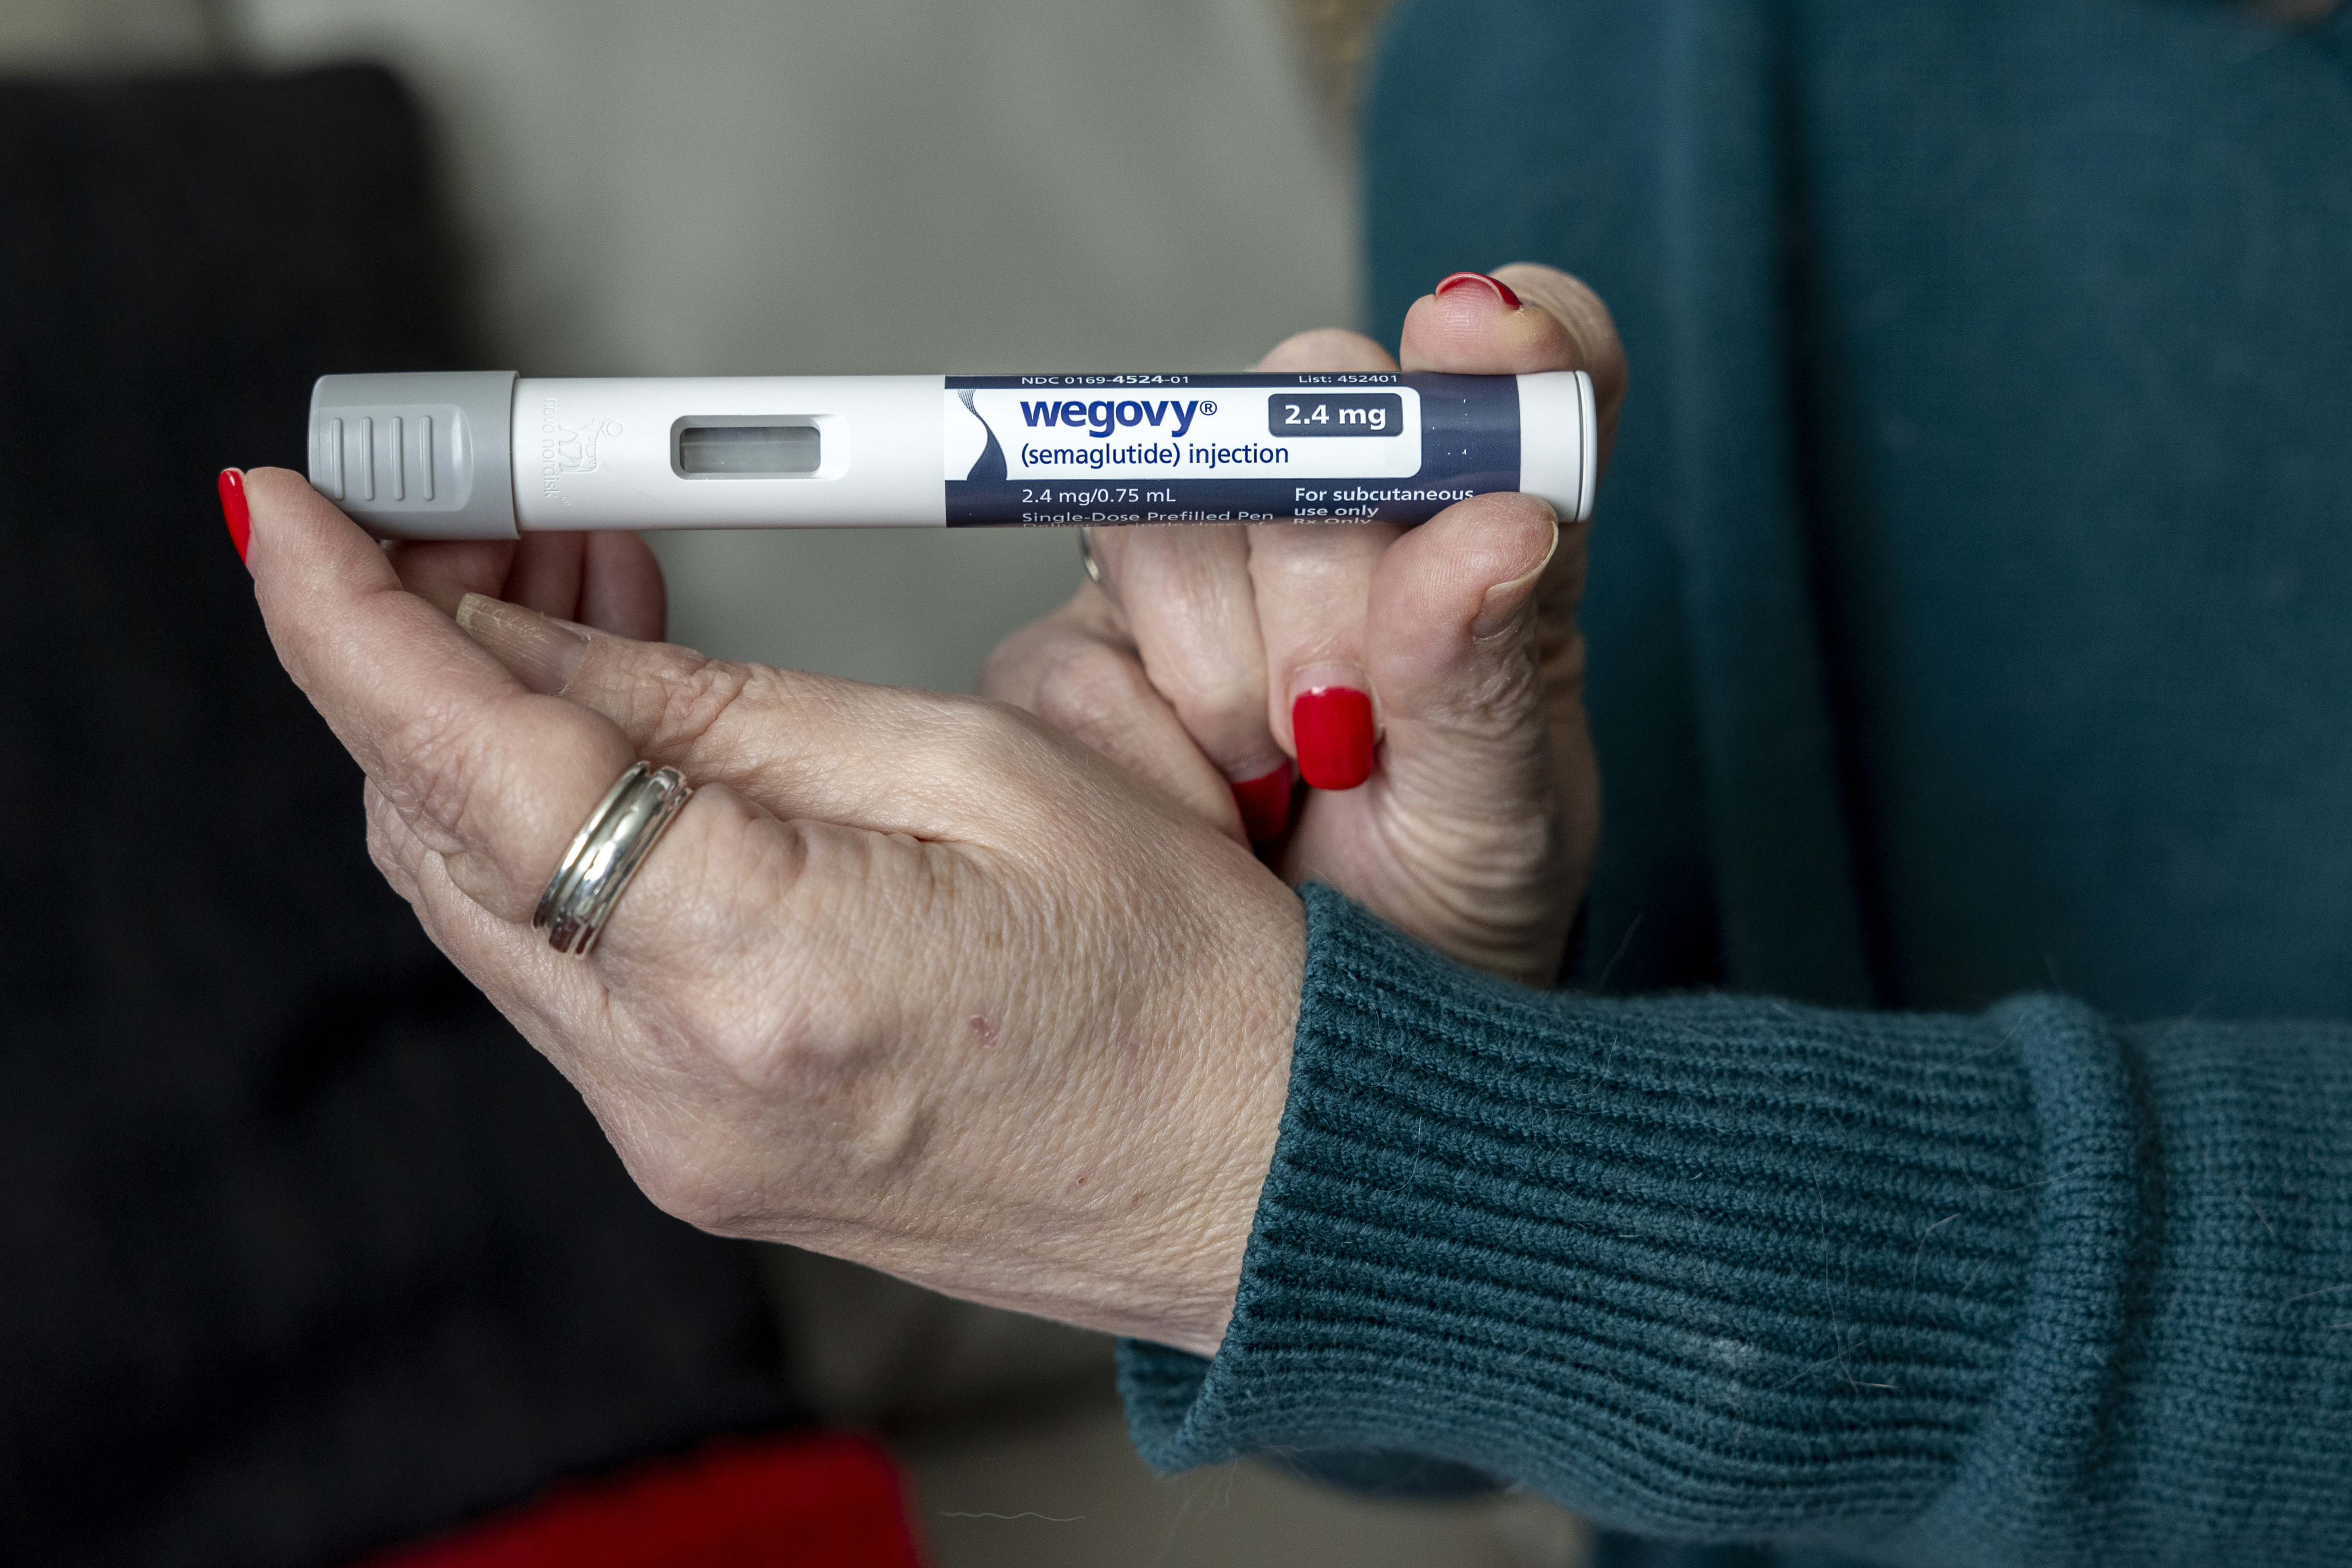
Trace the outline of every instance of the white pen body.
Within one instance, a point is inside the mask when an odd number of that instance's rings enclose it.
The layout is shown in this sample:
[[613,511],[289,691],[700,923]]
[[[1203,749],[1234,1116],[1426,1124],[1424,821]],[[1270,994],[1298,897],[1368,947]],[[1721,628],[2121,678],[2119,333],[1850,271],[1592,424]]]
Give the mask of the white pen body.
[[[947,520],[942,447],[944,376],[901,376],[519,379],[514,391],[511,432],[516,521],[520,531],[824,526],[942,526]],[[734,432],[755,432],[760,439],[741,444],[752,466],[730,458],[724,437]],[[772,455],[768,469],[758,467],[762,445]]]
[[424,373],[322,377],[314,392],[310,433],[312,483],[383,538],[513,538],[525,531],[851,526],[1110,526],[1129,523],[1389,521],[1411,525],[1470,495],[1520,489],[1544,497],[1564,519],[1590,516],[1599,457],[1593,386],[1581,371],[1515,375],[1343,374],[520,378],[509,373]]

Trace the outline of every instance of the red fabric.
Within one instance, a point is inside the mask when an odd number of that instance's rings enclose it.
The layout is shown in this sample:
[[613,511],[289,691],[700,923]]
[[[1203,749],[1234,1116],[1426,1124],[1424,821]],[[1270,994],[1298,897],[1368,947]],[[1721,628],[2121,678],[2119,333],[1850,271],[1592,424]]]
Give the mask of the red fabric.
[[421,1545],[403,1547],[368,1559],[364,1568],[921,1568],[906,1518],[898,1471],[879,1445],[856,1435],[794,1435],[772,1438],[715,1442],[683,1457],[646,1462],[593,1480],[563,1484],[509,1511]]

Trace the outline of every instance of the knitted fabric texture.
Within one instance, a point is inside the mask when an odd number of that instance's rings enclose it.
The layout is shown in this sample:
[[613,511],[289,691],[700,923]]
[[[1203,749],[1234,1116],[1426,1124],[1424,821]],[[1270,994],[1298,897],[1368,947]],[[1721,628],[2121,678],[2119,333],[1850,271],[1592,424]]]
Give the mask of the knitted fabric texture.
[[1213,1362],[1140,1343],[1123,1346],[1122,1375],[1138,1446],[1161,1468],[1339,1445],[1425,1454],[1499,1470],[1604,1521],[1670,1538],[1821,1541],[1892,1562],[2344,1561],[2352,1521],[2352,1029],[2183,1023],[2116,1030],[2072,1001],[2023,996],[1976,1016],[1851,1013],[1707,995],[1632,1001],[1534,992],[1465,976],[1325,889],[1309,888],[1310,963],[1287,1106],[1227,1340]]
[[[1124,1362],[1137,1440],[1160,1465],[1354,1447],[1477,1467],[1641,1536],[1906,1564],[2352,1562],[2352,10],[2299,29],[2206,0],[1411,0],[1388,32],[1365,122],[1373,319],[1385,328],[1446,271],[1534,259],[1587,278],[1612,304],[1634,372],[1595,530],[1585,604],[1591,711],[1609,795],[1579,994],[1503,988],[1432,957],[1328,893],[1309,891],[1310,963],[1290,1100],[1229,1335],[1213,1363],[1131,1346]],[[1608,1563],[1759,1560],[1651,1552],[1618,1537]]]

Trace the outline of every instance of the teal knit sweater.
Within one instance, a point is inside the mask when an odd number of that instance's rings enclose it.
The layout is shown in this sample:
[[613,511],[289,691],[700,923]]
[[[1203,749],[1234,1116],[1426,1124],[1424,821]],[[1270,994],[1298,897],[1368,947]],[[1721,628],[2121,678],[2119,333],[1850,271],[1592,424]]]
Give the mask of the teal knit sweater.
[[1528,1483],[1622,1531],[1898,1563],[2352,1563],[2352,14],[2294,33],[2207,0],[1423,0],[1390,28],[1367,128],[1377,319],[1452,268],[1535,258],[1591,279],[1617,310],[1635,377],[1598,529],[1586,618],[1609,818],[1578,985],[1551,994],[1485,981],[1412,945],[1328,892],[1309,889],[1310,960],[1288,1104],[1227,1340],[1213,1362],[1130,1344],[1123,1366],[1136,1440],[1160,1466],[1341,1447],[1431,1456]]

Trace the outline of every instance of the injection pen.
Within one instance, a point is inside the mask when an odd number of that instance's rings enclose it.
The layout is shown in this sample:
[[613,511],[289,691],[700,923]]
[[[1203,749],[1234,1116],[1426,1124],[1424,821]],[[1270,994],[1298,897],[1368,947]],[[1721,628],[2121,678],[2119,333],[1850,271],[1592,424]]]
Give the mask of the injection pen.
[[499,371],[327,375],[315,384],[310,416],[309,469],[312,485],[381,538],[517,538],[521,531],[828,526],[1055,526],[1198,522],[1421,521],[1471,495],[1519,489],[1543,497],[1564,520],[1590,517],[1598,460],[1594,389],[1583,371],[1494,376],[1418,374],[757,377],[539,379]]

